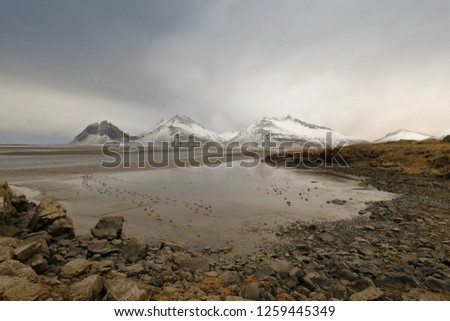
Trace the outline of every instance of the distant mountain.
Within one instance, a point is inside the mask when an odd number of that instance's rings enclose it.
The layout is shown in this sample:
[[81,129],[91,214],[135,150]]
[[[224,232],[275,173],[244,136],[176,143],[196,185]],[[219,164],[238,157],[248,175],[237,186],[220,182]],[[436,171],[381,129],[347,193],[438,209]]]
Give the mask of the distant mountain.
[[379,139],[374,141],[373,143],[381,143],[397,141],[404,140],[409,140],[420,141],[432,138],[431,136],[424,134],[407,130],[401,129],[400,130],[390,133],[389,133],[385,136]]
[[284,117],[267,117],[259,118],[244,130],[239,133],[233,138],[230,140],[242,143],[247,142],[254,142],[261,143],[264,137],[267,133],[271,133],[271,139],[277,143],[286,142],[292,142],[299,145],[302,145],[307,142],[312,144],[324,146],[326,142],[326,133],[331,131],[332,135],[333,146],[335,146],[341,141],[347,141],[346,145],[359,143],[363,143],[364,141],[351,136],[346,135],[326,127],[310,124],[289,116]]
[[131,137],[127,134],[111,123],[105,120],[104,121],[91,124],[84,129],[80,134],[76,136],[70,144],[93,145],[99,144],[103,144],[109,141],[113,140],[122,141],[123,137],[125,137],[125,142],[129,142]]
[[195,135],[196,140],[204,142],[209,141],[221,141],[220,137],[215,133],[206,129],[196,122],[187,116],[178,114],[168,119],[162,120],[151,129],[143,133],[137,137],[137,140],[145,144],[148,142],[154,142],[159,143],[164,141],[171,142],[175,134],[179,134],[182,141],[187,141],[190,135]]
[[444,139],[445,137],[450,135],[450,128],[446,130],[440,134],[435,137],[438,139]]
[[228,131],[230,132],[225,132],[217,135],[224,141],[228,141],[235,137],[240,132],[234,131]]

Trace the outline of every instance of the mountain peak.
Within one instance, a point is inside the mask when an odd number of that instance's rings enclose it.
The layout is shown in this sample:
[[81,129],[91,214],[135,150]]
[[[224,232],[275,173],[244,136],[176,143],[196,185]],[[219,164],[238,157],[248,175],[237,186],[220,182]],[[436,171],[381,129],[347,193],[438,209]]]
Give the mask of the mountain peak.
[[78,135],[74,139],[70,144],[88,144],[86,145],[95,144],[102,144],[108,141],[112,140],[116,140],[120,141],[124,138],[127,143],[130,139],[130,135],[126,134],[116,126],[104,119],[103,121],[90,124]]
[[417,132],[416,132],[409,130],[403,129],[399,129],[399,130],[386,134],[385,136],[379,139],[374,141],[374,143],[381,143],[398,141],[403,140],[409,140],[420,141],[425,140],[431,138],[431,136]]

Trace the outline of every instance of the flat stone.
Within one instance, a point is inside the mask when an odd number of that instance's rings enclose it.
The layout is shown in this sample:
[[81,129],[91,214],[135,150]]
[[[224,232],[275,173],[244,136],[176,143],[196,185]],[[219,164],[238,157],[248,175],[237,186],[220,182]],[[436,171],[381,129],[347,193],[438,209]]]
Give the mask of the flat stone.
[[70,261],[63,266],[61,270],[60,275],[66,277],[75,277],[80,275],[84,273],[92,264],[93,263],[85,259],[75,259],[71,261]]
[[178,264],[179,269],[188,269],[192,271],[195,271],[206,272],[210,270],[210,264],[209,260],[205,257],[201,256],[192,257],[188,255],[181,252],[177,253],[174,253],[174,259],[177,264]]
[[8,301],[39,301],[48,299],[49,293],[43,290],[43,288],[37,284],[30,282],[27,278],[4,276],[0,276],[0,299]]
[[96,238],[101,239],[111,239],[109,240],[121,238],[124,220],[123,216],[113,216],[111,217],[104,217],[100,219],[96,225],[91,231],[92,235]]
[[94,239],[89,243],[88,248],[87,248],[90,253],[94,254],[98,254],[102,255],[102,256],[120,252],[119,248],[116,247],[112,245],[105,239],[98,240]]
[[34,255],[39,253],[42,249],[42,245],[40,241],[35,241],[17,248],[13,251],[13,258],[19,261],[24,261],[30,258]]
[[0,275],[7,276],[12,276],[22,278],[24,278],[31,282],[35,282],[36,281],[38,277],[34,270],[30,267],[18,261],[14,260],[8,260],[1,263],[0,264]]
[[235,271],[226,271],[221,274],[218,277],[222,284],[228,286],[226,285],[238,284],[241,282],[241,278],[239,274]]
[[115,278],[105,283],[105,286],[107,290],[105,298],[106,300],[123,301],[145,301],[149,300],[149,292],[150,288],[141,283],[132,280],[120,278]]
[[136,263],[136,264],[131,265],[121,268],[121,271],[127,274],[127,276],[135,276],[139,274],[144,272],[145,270],[144,266],[140,263]]
[[370,287],[360,292],[355,293],[350,296],[350,301],[370,301],[380,299],[384,294],[384,292],[380,289],[376,287]]
[[270,265],[274,272],[279,273],[288,273],[292,270],[293,266],[293,264],[289,261],[282,259],[284,260],[279,260],[273,261]]
[[70,300],[77,301],[90,301],[97,300],[101,299],[101,294],[103,290],[104,286],[105,280],[104,278],[98,275],[93,275],[87,277],[81,281],[75,283],[70,286],[69,294]]

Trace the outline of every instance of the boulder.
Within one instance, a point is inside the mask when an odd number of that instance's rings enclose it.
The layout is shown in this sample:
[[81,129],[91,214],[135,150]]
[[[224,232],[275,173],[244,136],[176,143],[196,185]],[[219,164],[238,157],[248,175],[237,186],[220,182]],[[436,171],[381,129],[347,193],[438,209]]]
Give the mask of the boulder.
[[66,211],[61,204],[52,197],[44,197],[42,200],[29,224],[28,228],[33,231],[38,231],[45,230],[48,232],[52,239],[58,240],[66,238],[71,238],[75,237],[72,219],[67,216]]
[[36,281],[38,277],[34,270],[30,267],[18,261],[14,260],[7,260],[7,261],[0,263],[0,275],[5,276],[24,278],[31,282],[35,282]]
[[283,259],[284,260],[279,260],[273,261],[270,265],[270,266],[276,274],[277,273],[288,273],[293,269],[293,265],[292,263],[288,261]]
[[0,276],[0,300],[11,301],[38,301],[45,300],[49,298],[49,293],[37,284],[30,282],[27,278],[4,276]]
[[71,261],[70,261],[63,266],[60,272],[61,276],[68,277],[75,277],[80,275],[84,273],[92,264],[93,263],[85,259],[75,259]]
[[7,260],[12,259],[13,255],[13,248],[9,246],[0,245],[0,263]]
[[132,280],[123,278],[116,278],[107,281],[105,285],[107,291],[105,298],[106,300],[119,301],[144,301],[149,300],[150,287]]
[[370,301],[380,299],[384,294],[384,292],[380,289],[376,287],[369,287],[364,290],[360,292],[355,293],[350,296],[350,301]]
[[134,263],[145,258],[147,251],[147,244],[145,241],[138,239],[131,239],[126,242],[126,243],[122,250],[122,254],[125,259],[129,262]]
[[0,224],[9,224],[10,222],[10,215],[13,214],[15,210],[12,204],[13,193],[7,182],[3,181],[0,181]]
[[110,240],[114,239],[121,238],[122,231],[123,227],[124,219],[122,216],[116,216],[112,217],[104,217],[99,220],[95,227],[91,229],[91,232],[94,237],[100,239],[108,239]]
[[24,262],[25,264],[29,266],[38,274],[44,274],[48,269],[48,263],[46,259],[40,254],[36,254]]
[[105,239],[100,239],[102,240],[93,239],[89,244],[87,250],[92,254],[98,254],[103,256],[108,255],[114,253],[120,252],[119,248],[116,247],[109,243],[109,241]]
[[41,242],[37,241],[32,242],[19,247],[14,250],[13,253],[14,259],[18,260],[19,261],[24,261],[29,259],[36,254],[40,253],[43,247],[42,246]]
[[238,284],[241,282],[241,278],[237,271],[226,271],[219,275],[218,277],[222,284],[226,286],[234,284]]
[[176,252],[174,255],[174,259],[175,261],[178,265],[179,269],[188,269],[192,271],[195,271],[206,272],[210,270],[210,263],[208,259],[206,257],[202,256],[191,257],[190,255],[182,253],[183,252]]
[[101,299],[101,294],[104,288],[105,279],[98,275],[93,275],[87,277],[81,281],[75,283],[70,286],[69,295],[69,299],[73,301],[90,301],[97,300]]

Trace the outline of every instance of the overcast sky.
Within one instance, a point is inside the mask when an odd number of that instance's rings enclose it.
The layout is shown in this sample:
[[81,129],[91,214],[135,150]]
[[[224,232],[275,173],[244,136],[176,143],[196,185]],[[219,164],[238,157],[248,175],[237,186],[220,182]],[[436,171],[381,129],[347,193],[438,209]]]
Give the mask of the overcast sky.
[[269,115],[288,115],[365,139],[374,140],[399,127],[435,135],[450,127],[450,0],[291,0],[222,0],[96,1],[0,0],[0,143],[63,143],[70,140],[90,123],[107,119],[125,131],[136,134],[148,129],[161,119],[180,113],[188,115],[208,129],[218,132],[243,129],[258,117]]

